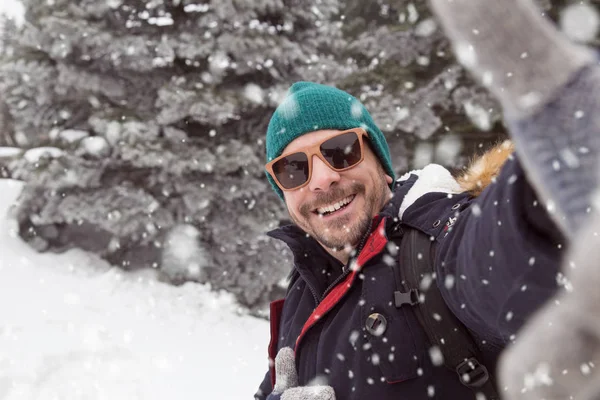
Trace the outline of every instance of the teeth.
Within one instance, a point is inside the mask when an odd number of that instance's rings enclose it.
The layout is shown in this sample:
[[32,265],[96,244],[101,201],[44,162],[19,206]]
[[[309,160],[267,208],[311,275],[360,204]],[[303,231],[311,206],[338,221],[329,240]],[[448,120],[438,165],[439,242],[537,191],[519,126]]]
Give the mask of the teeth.
[[348,197],[334,204],[323,207],[317,209],[317,212],[320,214],[330,213],[340,209],[340,208],[349,203],[353,199],[353,195]]

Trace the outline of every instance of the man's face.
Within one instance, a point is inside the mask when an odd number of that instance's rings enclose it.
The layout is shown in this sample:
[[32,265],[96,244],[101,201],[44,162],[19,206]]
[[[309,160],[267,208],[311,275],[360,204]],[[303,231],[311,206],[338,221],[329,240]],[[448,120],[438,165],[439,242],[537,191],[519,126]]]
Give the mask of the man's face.
[[[285,201],[291,218],[298,226],[325,246],[332,249],[340,249],[350,246],[355,247],[370,226],[372,219],[390,199],[391,193],[389,186],[393,179],[385,173],[377,158],[367,144],[368,139],[365,139],[364,152],[364,160],[349,170],[337,172],[316,156],[312,156],[312,176],[310,182],[300,189],[284,192]],[[322,130],[306,134],[294,140],[284,149],[284,153],[296,151],[310,145],[318,143],[340,132],[336,130]],[[326,209],[330,206],[340,208],[332,212]]]

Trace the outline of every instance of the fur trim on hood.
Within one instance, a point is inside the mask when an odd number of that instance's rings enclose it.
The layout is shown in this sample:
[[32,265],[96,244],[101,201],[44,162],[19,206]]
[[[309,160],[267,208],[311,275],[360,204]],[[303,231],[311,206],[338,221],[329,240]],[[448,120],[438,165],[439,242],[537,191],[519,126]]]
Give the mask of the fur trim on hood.
[[482,155],[472,160],[470,164],[462,174],[456,179],[463,192],[468,192],[475,197],[479,196],[484,189],[491,183],[492,183],[506,161],[514,153],[514,145],[511,141],[507,140],[492,148]]

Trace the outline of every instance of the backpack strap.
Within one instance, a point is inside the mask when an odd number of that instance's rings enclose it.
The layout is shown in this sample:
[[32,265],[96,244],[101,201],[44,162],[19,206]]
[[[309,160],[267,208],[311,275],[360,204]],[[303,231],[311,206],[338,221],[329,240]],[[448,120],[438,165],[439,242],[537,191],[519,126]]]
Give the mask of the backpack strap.
[[435,257],[435,242],[426,234],[416,229],[398,224],[390,236],[399,248],[398,261],[393,268],[397,289],[394,293],[394,301],[397,308],[404,306],[412,307],[432,346],[439,348],[443,357],[443,362],[446,367],[456,372],[461,383],[471,389],[476,393],[483,393],[487,400],[500,399],[491,376],[483,363],[480,351],[473,338],[465,326],[461,323],[447,306],[435,281],[434,261]]

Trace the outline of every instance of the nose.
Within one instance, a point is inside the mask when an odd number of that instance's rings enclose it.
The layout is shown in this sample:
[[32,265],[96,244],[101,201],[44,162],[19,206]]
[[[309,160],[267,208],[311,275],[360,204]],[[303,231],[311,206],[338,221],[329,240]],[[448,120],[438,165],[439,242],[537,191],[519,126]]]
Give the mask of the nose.
[[308,186],[311,191],[327,191],[331,185],[339,181],[341,177],[339,173],[331,168],[329,165],[324,162],[317,156],[313,156],[312,161],[312,174],[311,179]]

